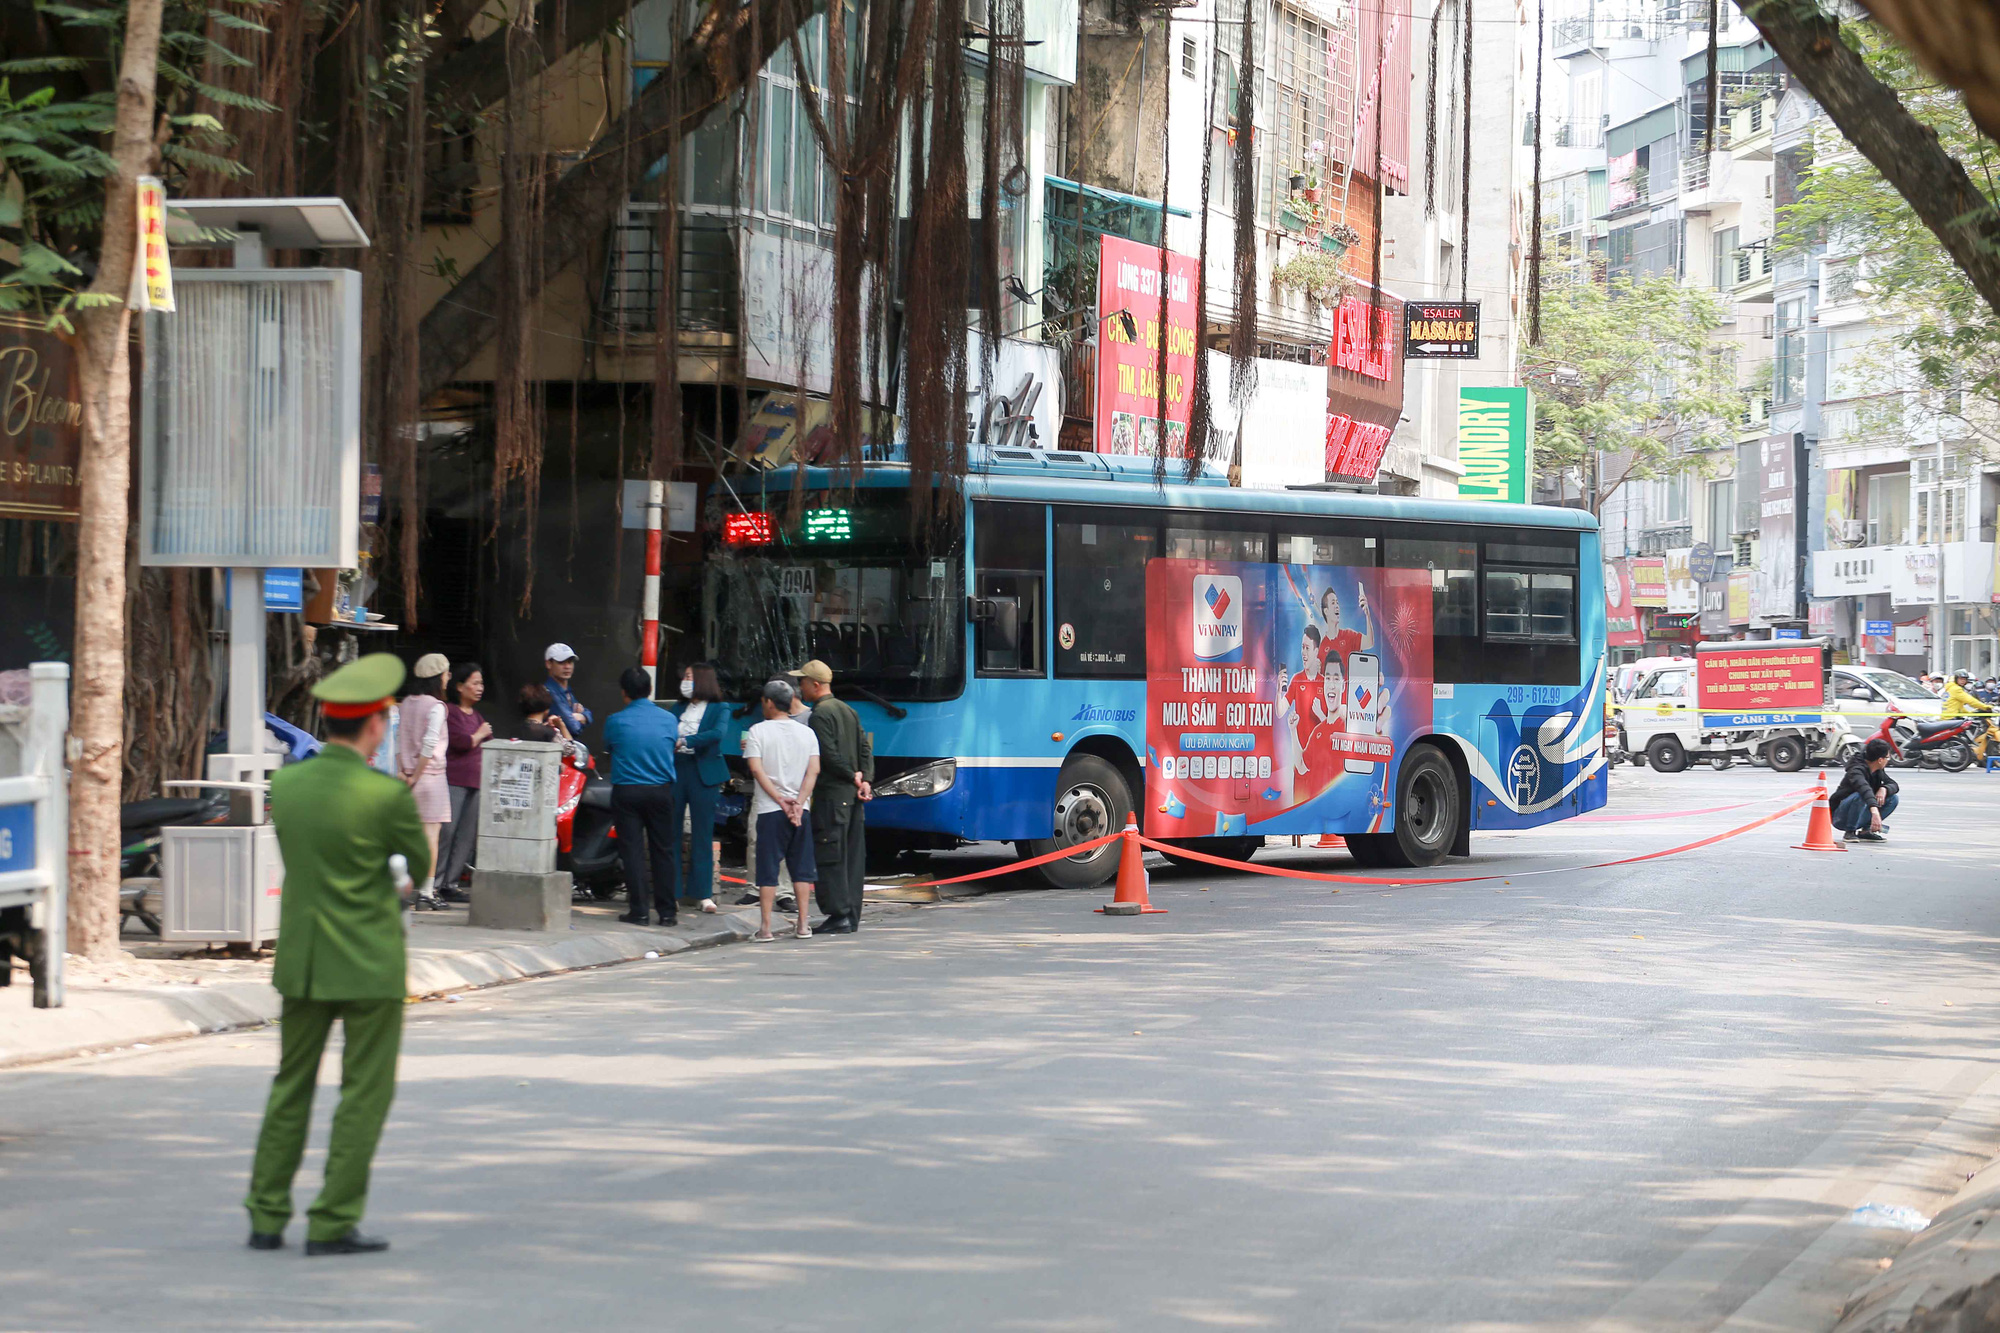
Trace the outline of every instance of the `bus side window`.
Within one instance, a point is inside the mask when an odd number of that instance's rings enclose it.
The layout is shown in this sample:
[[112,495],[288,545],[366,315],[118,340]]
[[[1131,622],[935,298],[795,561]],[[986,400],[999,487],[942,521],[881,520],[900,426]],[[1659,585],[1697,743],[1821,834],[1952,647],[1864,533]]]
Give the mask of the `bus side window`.
[[1055,616],[1057,621],[1056,674],[1062,678],[1146,679],[1146,561],[1161,554],[1160,529],[1150,524],[1086,521],[1081,514],[1071,518],[1058,509],[1055,524]]
[[976,664],[981,675],[1039,676],[1046,673],[1042,656],[1044,637],[1045,510],[1039,505],[978,502],[974,510],[974,588],[971,611],[976,627]]
[[1428,570],[1432,591],[1433,623],[1433,680],[1443,683],[1478,683],[1482,678],[1481,643],[1479,639],[1476,543],[1469,541],[1407,539],[1392,535],[1386,539],[1386,566],[1391,569]]
[[1575,534],[1525,531],[1485,540],[1483,556],[1484,634],[1483,656],[1487,682],[1497,684],[1544,684],[1573,685],[1580,682],[1577,625],[1577,548]]

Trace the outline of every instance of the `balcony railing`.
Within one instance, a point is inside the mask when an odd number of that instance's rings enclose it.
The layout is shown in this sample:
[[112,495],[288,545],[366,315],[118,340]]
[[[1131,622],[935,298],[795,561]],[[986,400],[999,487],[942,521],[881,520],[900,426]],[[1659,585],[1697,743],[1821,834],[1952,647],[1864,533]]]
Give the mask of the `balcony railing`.
[[1548,137],[1545,141],[1545,146],[1560,148],[1601,148],[1604,144],[1604,117],[1594,118],[1564,118],[1550,119],[1548,123]]
[[[615,331],[628,334],[656,333],[663,275],[657,206],[628,204],[613,227],[600,306],[601,318]],[[726,225],[715,225],[707,218],[687,216],[679,230],[678,330],[734,331],[737,322],[738,278],[734,232]]]

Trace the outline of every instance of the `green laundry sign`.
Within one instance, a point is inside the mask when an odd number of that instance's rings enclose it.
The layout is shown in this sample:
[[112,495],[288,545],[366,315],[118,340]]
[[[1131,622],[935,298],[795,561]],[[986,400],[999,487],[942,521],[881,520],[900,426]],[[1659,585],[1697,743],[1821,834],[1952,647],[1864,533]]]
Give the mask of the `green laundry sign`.
[[1457,440],[1462,473],[1457,494],[1461,499],[1521,503],[1530,503],[1528,459],[1532,429],[1532,399],[1526,387],[1460,388]]

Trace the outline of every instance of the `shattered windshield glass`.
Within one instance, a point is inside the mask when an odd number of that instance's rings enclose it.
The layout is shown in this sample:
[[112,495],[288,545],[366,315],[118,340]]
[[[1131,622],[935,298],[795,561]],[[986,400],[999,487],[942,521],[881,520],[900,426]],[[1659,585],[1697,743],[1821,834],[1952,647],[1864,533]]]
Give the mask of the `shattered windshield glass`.
[[895,702],[954,698],[962,689],[964,637],[962,555],[959,549],[919,551],[910,537],[906,490],[893,489],[813,496],[795,518],[781,497],[772,497],[762,512],[751,498],[732,539],[726,522],[724,543],[710,560],[703,588],[707,652],[731,698],[748,698],[767,680],[816,657],[834,671],[836,688],[872,692]]

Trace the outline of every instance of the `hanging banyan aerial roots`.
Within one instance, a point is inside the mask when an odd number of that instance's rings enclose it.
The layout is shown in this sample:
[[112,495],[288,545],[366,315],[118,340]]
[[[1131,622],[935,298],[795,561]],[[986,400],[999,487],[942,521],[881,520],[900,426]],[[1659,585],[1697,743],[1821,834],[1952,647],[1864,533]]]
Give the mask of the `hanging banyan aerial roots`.
[[908,379],[904,395],[907,410],[913,532],[927,542],[936,521],[956,512],[966,461],[966,337],[963,312],[969,277],[963,228],[966,215],[965,95],[962,42],[967,0],[936,0],[930,67],[930,112],[923,177],[919,191],[905,305]]
[[534,540],[538,521],[544,438],[541,397],[533,385],[532,293],[540,290],[543,216],[547,159],[541,150],[536,111],[521,94],[529,82],[528,69],[535,52],[534,8],[523,4],[510,22],[507,38],[509,88],[505,106],[504,146],[500,166],[500,249],[504,276],[498,301],[494,393],[495,452],[491,486],[494,515],[490,537],[498,537],[508,485],[517,477],[522,485],[523,583],[519,609],[524,616],[531,610],[534,579]]
[[1202,124],[1203,150],[1200,191],[1200,213],[1194,324],[1194,363],[1184,475],[1186,480],[1195,480],[1212,452],[1211,392],[1206,344],[1211,182],[1213,155],[1211,143],[1216,108],[1219,36],[1211,34],[1208,89]]
[[[1231,400],[1240,415],[1255,392],[1258,341],[1255,214],[1256,192],[1256,161],[1254,141],[1254,88],[1256,83],[1254,18],[1256,3],[1244,0],[1237,100],[1234,128],[1234,201],[1235,207],[1233,280],[1235,305],[1229,347]],[[1239,464],[1242,444],[1239,426],[1234,449]]]

